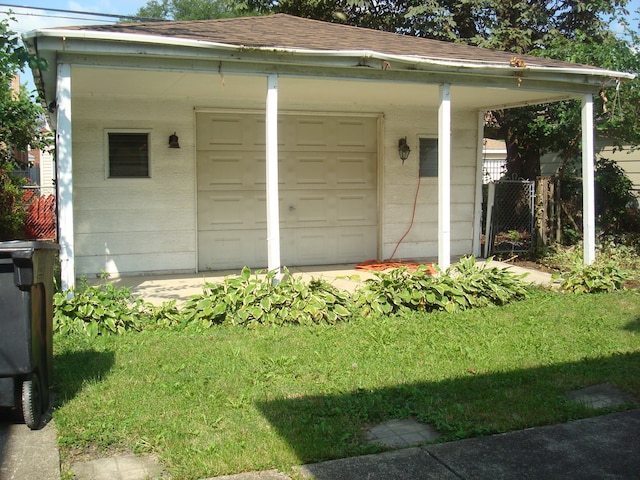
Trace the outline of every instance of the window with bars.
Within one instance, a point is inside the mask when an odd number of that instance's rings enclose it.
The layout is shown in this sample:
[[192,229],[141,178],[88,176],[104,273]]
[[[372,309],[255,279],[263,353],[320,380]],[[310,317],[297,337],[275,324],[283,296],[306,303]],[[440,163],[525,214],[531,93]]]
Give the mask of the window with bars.
[[438,177],[438,138],[428,138],[424,137],[419,139],[420,173],[420,177]]
[[150,178],[149,157],[149,132],[138,133],[126,132],[108,132],[108,178]]

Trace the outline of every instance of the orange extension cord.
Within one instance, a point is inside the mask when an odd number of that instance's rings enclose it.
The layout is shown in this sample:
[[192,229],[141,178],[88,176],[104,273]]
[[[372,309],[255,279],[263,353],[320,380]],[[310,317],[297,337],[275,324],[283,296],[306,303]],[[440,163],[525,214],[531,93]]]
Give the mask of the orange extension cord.
[[420,188],[421,180],[420,176],[418,176],[418,182],[414,199],[411,221],[407,230],[397,243],[395,248],[390,258],[384,261],[372,260],[368,260],[357,264],[355,268],[359,270],[383,271],[388,269],[404,267],[411,271],[417,270],[420,265],[427,267],[431,275],[437,273],[431,264],[420,264],[413,262],[394,262],[393,259],[399,246],[409,233],[413,227],[417,206],[417,202]]

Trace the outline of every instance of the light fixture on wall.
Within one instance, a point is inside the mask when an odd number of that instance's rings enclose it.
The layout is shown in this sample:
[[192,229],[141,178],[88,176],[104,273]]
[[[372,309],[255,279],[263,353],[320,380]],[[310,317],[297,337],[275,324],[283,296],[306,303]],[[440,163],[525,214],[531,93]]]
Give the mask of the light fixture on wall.
[[398,144],[398,152],[403,164],[404,164],[404,161],[408,158],[411,151],[410,147],[407,143],[407,139],[405,136],[404,138],[400,138]]
[[180,148],[179,142],[179,138],[176,134],[176,132],[174,132],[174,134],[169,137],[169,148]]

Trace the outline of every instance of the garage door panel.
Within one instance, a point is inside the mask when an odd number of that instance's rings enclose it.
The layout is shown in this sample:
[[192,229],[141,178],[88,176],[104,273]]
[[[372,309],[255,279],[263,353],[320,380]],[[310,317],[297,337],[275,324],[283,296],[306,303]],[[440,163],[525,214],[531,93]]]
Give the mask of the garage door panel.
[[245,181],[243,177],[243,158],[241,155],[230,153],[223,156],[216,157],[212,154],[208,152],[200,161],[198,167],[198,188],[219,188],[225,186],[233,186],[236,188],[243,185]]
[[336,137],[336,146],[342,150],[345,148],[354,148],[369,151],[376,151],[376,139],[375,120],[370,118],[360,118],[362,119],[337,120]]
[[327,258],[331,258],[330,263],[346,263],[357,262],[376,257],[370,253],[375,252],[377,247],[376,226],[357,227],[346,232],[342,229],[337,227],[328,228],[309,228],[296,230],[282,229],[283,238],[294,239],[295,250],[283,255],[282,260],[284,264],[289,266],[304,265],[311,265],[327,263]]
[[340,224],[344,224],[375,225],[377,218],[377,205],[371,201],[372,197],[372,192],[363,191],[359,193],[337,194],[337,216],[336,221]]
[[298,195],[295,201],[296,206],[295,209],[297,214],[296,218],[299,223],[304,224],[315,223],[328,224],[330,220],[330,209],[331,211],[330,201],[327,195],[320,194],[310,195]]
[[212,192],[200,192],[198,196],[198,205],[206,205],[206,208],[198,208],[198,222],[199,230],[219,230],[223,228],[231,229],[266,228],[266,202],[265,197],[250,191],[241,191],[233,194]]
[[293,170],[288,183],[294,186],[296,185],[314,188],[325,188],[330,180],[328,161],[327,156],[316,153],[312,155],[300,155],[296,156]]
[[214,149],[222,147],[237,146],[242,146],[244,141],[244,119],[239,116],[199,116],[196,127],[197,143],[197,150],[203,150]]
[[246,265],[252,268],[263,268],[267,263],[266,236],[266,230],[237,230],[231,231],[200,232],[198,237],[199,251],[199,270],[215,270],[235,268],[240,268]]
[[375,160],[375,156],[372,154],[368,155],[339,156],[336,160],[336,184],[344,188],[347,186],[354,187],[373,187],[376,183],[375,171],[371,169],[371,165]]
[[331,124],[324,118],[304,118],[296,120],[295,138],[295,147],[302,148],[306,148],[313,147],[318,150],[326,150],[329,146],[329,140],[331,136]]
[[197,153],[197,169],[198,173],[197,180],[199,190],[213,189],[218,190],[235,190],[239,188],[248,189],[264,190],[266,173],[264,155],[257,152],[225,151],[203,151]]
[[340,263],[356,262],[376,258],[377,241],[376,228],[368,225],[363,227],[353,227],[346,231],[340,228],[336,229],[335,233],[338,240],[337,243],[338,258]]
[[300,231],[291,231],[291,235],[295,237],[295,257],[288,260],[290,265],[309,265],[320,264],[326,261],[327,257],[335,250],[335,239],[324,229],[307,229]]

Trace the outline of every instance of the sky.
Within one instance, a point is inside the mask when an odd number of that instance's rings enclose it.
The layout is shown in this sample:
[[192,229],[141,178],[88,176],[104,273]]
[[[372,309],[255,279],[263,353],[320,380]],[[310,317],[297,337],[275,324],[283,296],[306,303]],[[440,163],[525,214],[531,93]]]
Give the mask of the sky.
[[[57,27],[73,25],[116,23],[118,18],[101,17],[77,14],[71,14],[19,8],[22,6],[46,8],[118,15],[134,15],[139,8],[147,4],[147,0],[77,0],[73,1],[65,0],[16,0],[4,1],[0,0],[0,13],[12,10],[17,22],[11,25],[12,29],[21,34],[38,28]],[[21,79],[22,83],[26,83],[29,91],[34,89],[30,71],[26,72]],[[636,12],[640,7],[640,0],[630,0],[627,7],[630,12]],[[636,19],[640,14],[632,14],[630,19]],[[637,28],[639,19],[632,22]]]

